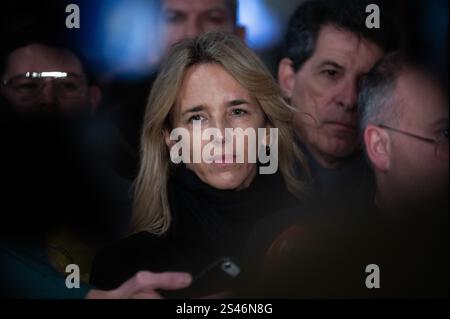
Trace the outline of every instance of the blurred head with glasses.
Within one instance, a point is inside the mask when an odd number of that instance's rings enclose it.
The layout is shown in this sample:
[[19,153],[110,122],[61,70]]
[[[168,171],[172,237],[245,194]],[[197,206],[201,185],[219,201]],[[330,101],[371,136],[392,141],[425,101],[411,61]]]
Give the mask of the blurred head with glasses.
[[101,100],[101,93],[98,87],[90,84],[80,59],[74,53],[67,49],[35,43],[14,49],[6,56],[1,74],[1,94],[15,110],[21,113],[56,113],[71,116],[86,116],[93,115]]
[[448,91],[426,70],[410,61],[399,51],[385,57],[361,82],[361,90],[359,95],[360,123],[366,152],[375,173],[377,190],[377,201],[379,205],[388,208],[404,204],[436,199],[442,195],[448,196],[449,174],[449,142],[448,138],[449,120],[449,110]]

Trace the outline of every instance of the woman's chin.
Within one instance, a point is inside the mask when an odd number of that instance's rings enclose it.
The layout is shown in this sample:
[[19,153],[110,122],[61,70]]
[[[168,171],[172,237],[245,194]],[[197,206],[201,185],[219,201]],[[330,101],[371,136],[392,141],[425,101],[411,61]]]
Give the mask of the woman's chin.
[[235,164],[217,165],[210,165],[212,164],[187,167],[194,171],[197,176],[205,183],[212,187],[222,190],[240,190],[248,187],[253,180],[256,174],[256,165],[240,164],[233,163]]
[[246,176],[242,176],[242,174],[237,174],[233,172],[221,172],[210,176],[207,176],[204,181],[207,184],[217,189],[224,190],[239,190],[248,187],[245,182],[246,180]]

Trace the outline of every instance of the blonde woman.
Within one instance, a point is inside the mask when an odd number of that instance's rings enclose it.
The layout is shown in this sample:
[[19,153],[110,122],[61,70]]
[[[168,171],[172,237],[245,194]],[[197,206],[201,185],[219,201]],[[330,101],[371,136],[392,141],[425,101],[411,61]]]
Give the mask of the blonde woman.
[[[296,205],[305,193],[305,183],[294,176],[296,170],[295,163],[304,163],[302,155],[295,143],[291,123],[292,111],[284,101],[279,88],[262,62],[236,36],[220,33],[210,33],[201,37],[179,43],[173,49],[163,66],[150,94],[145,116],[141,147],[142,154],[139,174],[135,186],[134,208],[132,222],[133,235],[100,252],[95,261],[91,281],[100,288],[116,287],[127,278],[141,270],[151,270],[156,272],[182,270],[195,275],[222,255],[239,260],[248,235],[254,224],[262,218]],[[267,135],[253,144],[248,136],[241,147],[237,146],[236,138],[227,138],[226,129],[253,130],[258,133],[263,132]],[[268,155],[276,162],[277,170],[271,174],[259,174],[274,163],[262,164],[261,156]],[[174,150],[183,134],[173,134],[174,129],[187,133],[190,148]],[[203,134],[208,129],[214,129],[220,133],[199,141],[194,138],[199,124]],[[191,293],[200,295],[220,291],[225,288],[214,284],[210,287]],[[218,155],[205,149],[212,145],[224,151]],[[252,161],[251,153],[260,155],[257,161]],[[202,155],[201,161],[195,161],[196,153]],[[277,136],[269,134],[274,128]]]

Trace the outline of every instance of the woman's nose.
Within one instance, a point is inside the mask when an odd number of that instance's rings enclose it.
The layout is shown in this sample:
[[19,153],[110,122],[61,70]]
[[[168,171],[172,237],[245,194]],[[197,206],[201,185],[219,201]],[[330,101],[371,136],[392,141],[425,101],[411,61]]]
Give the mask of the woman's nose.
[[227,128],[232,128],[230,125],[229,121],[225,118],[220,117],[214,120],[213,127],[216,129],[217,133],[215,137],[215,141],[223,144],[227,142],[228,139],[226,134]]

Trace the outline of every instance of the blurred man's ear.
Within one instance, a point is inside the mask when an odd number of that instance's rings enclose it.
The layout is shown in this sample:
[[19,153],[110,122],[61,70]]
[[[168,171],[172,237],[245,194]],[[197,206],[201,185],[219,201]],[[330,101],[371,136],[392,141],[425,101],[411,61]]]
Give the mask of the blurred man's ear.
[[377,126],[369,124],[364,132],[364,141],[368,157],[373,166],[376,171],[385,172],[389,171],[390,165],[391,147],[389,134],[383,129]]
[[244,26],[237,26],[236,25],[234,34],[240,38],[240,39],[246,43],[246,27]]
[[95,85],[91,85],[90,87],[89,85],[89,100],[91,107],[91,115],[95,114],[102,99],[102,93],[99,87]]
[[292,92],[294,88],[295,80],[295,73],[292,60],[288,58],[284,58],[280,61],[278,71],[278,79],[285,98],[291,99],[292,95]]

